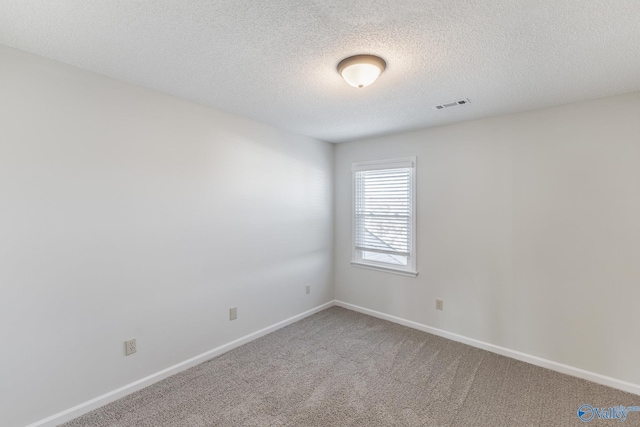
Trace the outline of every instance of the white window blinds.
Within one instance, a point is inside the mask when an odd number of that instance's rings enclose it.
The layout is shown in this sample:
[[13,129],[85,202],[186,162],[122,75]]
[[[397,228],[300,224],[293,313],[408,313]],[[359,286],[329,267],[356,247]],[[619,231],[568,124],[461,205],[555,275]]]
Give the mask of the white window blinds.
[[413,193],[413,176],[414,160],[399,159],[385,162],[371,162],[354,164],[354,248],[356,252],[356,261],[375,264],[390,265],[404,270],[411,267],[413,256]]

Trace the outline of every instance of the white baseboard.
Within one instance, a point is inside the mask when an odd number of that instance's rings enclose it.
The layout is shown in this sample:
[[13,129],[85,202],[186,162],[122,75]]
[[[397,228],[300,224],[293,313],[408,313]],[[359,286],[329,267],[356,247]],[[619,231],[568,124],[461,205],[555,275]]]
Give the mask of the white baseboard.
[[334,300],[317,307],[235,340],[148,376],[73,407],[36,422],[28,425],[27,427],[54,427],[71,420],[157,382],[170,376],[197,365],[265,335],[321,311],[334,305]]
[[335,305],[341,307],[412,328],[488,351],[551,370],[583,379],[638,395],[640,395],[640,385],[628,382],[585,370],[524,353],[446,331],[415,322],[348,303],[336,300]]
[[436,328],[341,301],[335,300],[324,304],[218,347],[112,391],[34,423],[26,427],[54,427],[80,416],[175,374],[213,358],[274,331],[335,305],[341,307],[422,331],[445,338],[548,369],[635,394],[640,396],[640,385],[635,384],[534,356]]

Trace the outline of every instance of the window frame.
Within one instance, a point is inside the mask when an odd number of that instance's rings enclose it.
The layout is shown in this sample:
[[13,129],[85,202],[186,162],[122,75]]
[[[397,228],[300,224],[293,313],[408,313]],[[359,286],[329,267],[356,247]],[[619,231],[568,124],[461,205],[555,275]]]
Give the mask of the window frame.
[[[416,156],[407,157],[358,162],[352,163],[352,191],[351,195],[352,203],[352,255],[351,266],[369,269],[406,276],[413,277],[417,277],[416,234],[416,171],[417,167],[416,160]],[[356,240],[356,173],[360,171],[371,170],[380,170],[406,168],[411,168],[410,179],[410,203],[411,213],[409,239],[410,237],[409,253],[406,266],[363,259],[362,254],[363,250],[357,249]]]

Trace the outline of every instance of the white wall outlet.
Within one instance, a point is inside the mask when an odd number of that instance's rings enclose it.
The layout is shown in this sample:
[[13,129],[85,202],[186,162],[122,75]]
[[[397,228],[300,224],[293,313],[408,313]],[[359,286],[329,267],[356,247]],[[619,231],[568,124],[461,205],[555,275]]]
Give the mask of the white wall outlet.
[[311,292],[311,286],[312,285],[308,284],[306,286],[306,294],[310,294]]
[[436,309],[439,310],[443,310],[443,300],[439,299],[436,299]]
[[237,307],[231,307],[229,311],[229,316],[230,320],[234,320],[237,319]]
[[136,340],[135,338],[130,340],[125,341],[125,355],[130,355],[136,352],[137,351]]

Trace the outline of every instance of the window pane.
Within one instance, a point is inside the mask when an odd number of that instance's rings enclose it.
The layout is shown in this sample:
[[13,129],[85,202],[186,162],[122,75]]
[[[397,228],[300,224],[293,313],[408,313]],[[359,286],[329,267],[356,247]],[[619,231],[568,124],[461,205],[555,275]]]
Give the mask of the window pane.
[[404,256],[387,254],[372,252],[362,251],[362,259],[364,260],[385,263],[406,266],[408,262],[408,257]]
[[352,165],[354,192],[353,264],[367,266],[401,274],[416,276],[415,239],[415,173],[416,157],[402,158],[364,162],[357,162]]
[[[411,200],[411,168],[396,168],[379,170],[361,171],[356,173],[356,201],[355,205],[356,225],[356,246],[365,249],[375,249],[387,252],[409,253],[410,248]],[[387,256],[383,262],[398,264],[396,260]]]

